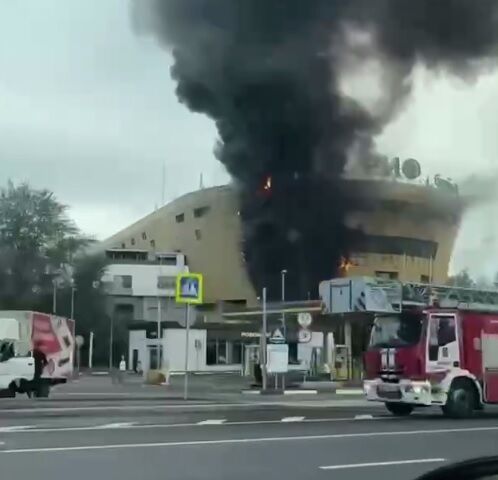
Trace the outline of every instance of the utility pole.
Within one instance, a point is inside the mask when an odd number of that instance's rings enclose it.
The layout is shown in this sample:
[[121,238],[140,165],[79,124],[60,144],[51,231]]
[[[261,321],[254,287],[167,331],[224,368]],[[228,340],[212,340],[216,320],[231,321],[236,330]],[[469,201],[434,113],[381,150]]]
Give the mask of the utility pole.
[[[287,271],[288,270],[284,269],[281,272],[281,292],[282,310],[284,310],[285,294],[285,283]],[[284,332],[284,337],[287,337],[286,320],[286,318],[285,311],[282,311],[282,325]]]
[[75,309],[75,296],[76,288],[73,286],[71,286],[71,313],[70,315],[71,319],[74,319]]
[[161,357],[161,320],[162,316],[161,305],[161,298],[159,290],[159,278],[161,277],[162,269],[162,257],[160,254],[159,259],[159,270],[157,290],[157,369],[160,370],[162,366]]
[[55,277],[52,281],[53,285],[53,291],[52,308],[53,314],[56,314],[57,308],[57,282]]
[[110,317],[110,325],[109,346],[109,368],[112,374],[113,364],[113,340],[114,332],[113,334],[114,326],[114,312],[113,312]]
[[90,333],[89,345],[89,349],[88,364],[89,369],[92,369],[93,367],[93,349],[94,337],[94,333],[92,330]]
[[267,370],[266,366],[267,360],[267,344],[266,340],[267,326],[267,290],[264,286],[262,293],[262,321],[261,344],[261,360],[262,386],[262,391],[267,391]]
[[[283,334],[287,344],[287,336],[286,317],[284,304],[285,302],[285,285],[287,270],[283,269],[281,272],[281,290],[282,312],[282,320]],[[285,392],[285,373],[282,373],[281,381],[282,391]],[[275,375],[278,377],[278,374]]]

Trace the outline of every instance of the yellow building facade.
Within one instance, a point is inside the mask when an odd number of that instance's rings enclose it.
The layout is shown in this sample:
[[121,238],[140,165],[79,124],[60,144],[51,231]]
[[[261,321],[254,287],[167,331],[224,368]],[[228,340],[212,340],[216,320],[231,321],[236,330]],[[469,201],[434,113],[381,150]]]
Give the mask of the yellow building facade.
[[[434,185],[390,180],[348,180],[352,192],[363,197],[362,207],[349,214],[347,224],[362,231],[362,238],[357,249],[343,265],[343,274],[350,276],[362,275],[387,277],[419,282],[445,283],[454,242],[458,231],[462,208],[457,192],[438,188]],[[162,207],[104,241],[101,248],[140,249],[159,252],[180,251],[185,254],[190,271],[203,273],[205,281],[205,303],[215,303],[222,301],[244,303],[249,306],[256,303],[256,295],[247,275],[241,252],[241,227],[236,191],[229,185],[198,190],[182,196]]]

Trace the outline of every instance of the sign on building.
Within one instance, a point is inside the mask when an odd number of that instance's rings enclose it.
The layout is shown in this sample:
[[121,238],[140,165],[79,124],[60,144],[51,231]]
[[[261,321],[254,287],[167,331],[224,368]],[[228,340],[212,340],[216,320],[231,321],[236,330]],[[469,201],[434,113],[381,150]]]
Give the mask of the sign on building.
[[181,274],[176,276],[176,302],[187,304],[203,304],[203,275],[196,273],[188,273],[186,274]]

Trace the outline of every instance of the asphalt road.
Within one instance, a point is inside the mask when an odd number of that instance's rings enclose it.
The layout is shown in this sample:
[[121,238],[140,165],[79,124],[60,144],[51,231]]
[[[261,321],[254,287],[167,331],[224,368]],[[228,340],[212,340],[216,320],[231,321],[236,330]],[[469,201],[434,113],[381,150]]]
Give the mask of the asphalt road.
[[[75,405],[41,403],[35,406],[26,402],[16,409],[12,405],[0,404],[0,459],[2,477],[9,478],[47,480],[130,479],[249,479],[274,478],[297,479],[355,479],[386,476],[390,478],[411,479],[423,472],[449,462],[472,457],[498,453],[498,414],[496,410],[484,413],[471,420],[454,421],[441,418],[439,411],[425,410],[406,419],[396,419],[384,414],[383,409],[344,403],[330,408],[317,402],[277,404],[254,403],[225,405],[221,404],[171,403],[167,404],[89,402]],[[26,414],[16,412],[26,408]]]

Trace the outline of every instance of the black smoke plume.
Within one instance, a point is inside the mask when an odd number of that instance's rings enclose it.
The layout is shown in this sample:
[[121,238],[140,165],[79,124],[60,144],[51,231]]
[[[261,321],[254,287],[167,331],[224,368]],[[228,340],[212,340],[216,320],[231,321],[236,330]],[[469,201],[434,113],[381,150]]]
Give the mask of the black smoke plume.
[[[172,76],[177,82],[177,98],[193,111],[204,113],[215,121],[219,135],[216,154],[233,178],[240,197],[243,238],[242,250],[250,277],[257,289],[268,285],[272,297],[280,296],[280,270],[288,269],[288,297],[304,298],[310,293],[314,298],[319,280],[337,275],[342,260],[353,250],[358,233],[346,226],[345,217],[359,202],[352,185],[343,179],[344,168],[350,164],[367,176],[379,159],[372,148],[373,140],[393,118],[403,105],[410,91],[410,78],[415,66],[421,62],[432,69],[443,70],[470,78],[494,63],[498,41],[498,0],[134,0],[134,25],[156,35],[173,54]],[[381,99],[370,109],[345,93],[342,83],[344,73],[372,58],[377,59],[382,67]]]

